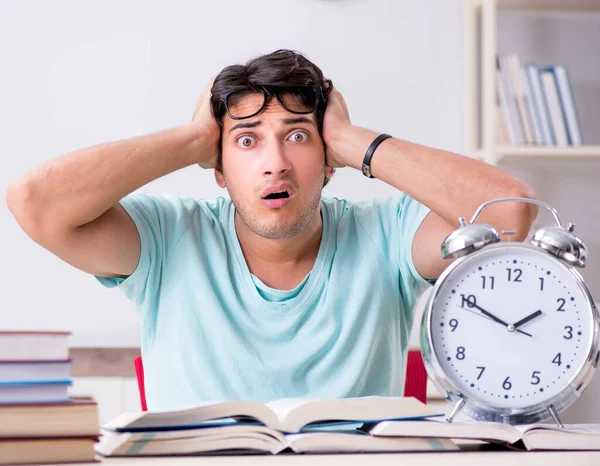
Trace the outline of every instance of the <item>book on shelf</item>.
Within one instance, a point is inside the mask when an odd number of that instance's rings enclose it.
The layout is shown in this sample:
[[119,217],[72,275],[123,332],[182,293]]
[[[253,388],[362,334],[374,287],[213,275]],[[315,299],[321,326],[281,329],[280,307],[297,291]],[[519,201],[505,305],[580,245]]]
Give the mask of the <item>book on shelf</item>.
[[396,438],[417,436],[422,437],[480,440],[507,445],[514,449],[527,450],[600,450],[600,424],[580,424],[566,425],[562,428],[554,424],[513,425],[499,423],[472,421],[455,422],[450,423],[442,419],[428,419],[404,422],[386,421],[375,424],[367,424],[360,429],[371,436]]
[[516,54],[499,54],[497,58],[496,85],[496,112],[498,120],[496,126],[498,144],[523,145],[545,145],[574,146],[584,144],[577,112],[571,82],[566,65],[553,65],[543,68],[531,63],[522,64]]
[[505,58],[505,64],[508,69],[508,75],[513,88],[517,111],[518,115],[518,119],[523,129],[524,143],[530,145],[534,143],[534,139],[531,126],[531,121],[528,112],[528,103],[529,97],[526,92],[526,88],[523,79],[522,69],[520,61],[516,54],[508,54]]
[[560,102],[560,106],[567,133],[568,143],[571,145],[579,145],[583,144],[583,140],[578,115],[575,106],[574,98],[569,73],[564,65],[553,65],[544,69],[545,72],[549,72],[553,74]]
[[541,115],[537,107],[536,89],[534,87],[534,79],[530,76],[533,71],[535,74],[535,69],[532,70],[532,65],[523,65],[521,68],[522,79],[525,90],[527,108],[526,109],[526,114],[531,126],[532,135],[534,144],[539,145],[546,144],[545,134],[542,125]]
[[511,77],[506,54],[497,56],[497,76],[498,81],[497,85],[500,92],[501,106],[505,111],[506,125],[513,128],[514,142],[511,144],[518,145],[522,145],[526,143],[524,129],[517,104],[517,97]]
[[530,96],[530,112],[532,113],[535,126],[540,138],[540,144],[547,145],[551,145],[555,144],[555,140],[550,119],[548,106],[541,78],[541,70],[537,65],[531,64],[523,65],[526,78],[528,92]]
[[95,450],[104,456],[202,453],[218,451],[257,451],[274,454],[289,449],[298,452],[402,451],[443,450],[456,449],[452,442],[433,439],[386,439],[385,443],[356,429],[366,422],[375,422],[387,419],[419,419],[441,415],[413,397],[364,397],[359,398],[325,399],[306,399],[296,398],[276,400],[265,404],[254,401],[231,401],[207,403],[186,410],[151,412],[125,413],[103,426],[101,439]]
[[541,73],[542,83],[548,107],[549,114],[556,145],[565,146],[568,144],[568,140],[566,128],[561,107],[561,102],[553,72],[549,70],[542,70]]
[[515,122],[511,116],[511,110],[509,107],[506,91],[500,70],[496,70],[496,76],[497,82],[496,91],[497,125],[497,142],[502,145],[505,144],[517,145],[519,141],[515,126]]
[[65,360],[69,359],[69,353],[68,338],[71,332],[33,331],[0,331],[0,361],[52,361]]

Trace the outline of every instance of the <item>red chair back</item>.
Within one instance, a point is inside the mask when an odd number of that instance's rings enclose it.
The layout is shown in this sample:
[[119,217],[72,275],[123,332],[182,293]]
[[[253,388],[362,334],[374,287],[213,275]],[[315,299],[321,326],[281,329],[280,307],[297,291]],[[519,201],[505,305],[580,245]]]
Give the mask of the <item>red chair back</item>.
[[[427,382],[427,374],[422,359],[421,354],[419,350],[408,350],[405,383],[404,396],[413,396],[425,404],[427,400],[426,390]],[[145,394],[143,362],[141,356],[134,358],[134,363],[138,384],[141,407],[143,411],[147,411],[147,407]]]
[[134,365],[137,379],[141,405],[142,411],[147,411],[147,407],[145,393],[144,376],[144,372],[142,358],[143,357],[139,356],[134,359]]
[[411,396],[416,398],[425,404],[427,401],[427,373],[422,358],[420,350],[408,350],[405,381],[404,396],[408,397]]

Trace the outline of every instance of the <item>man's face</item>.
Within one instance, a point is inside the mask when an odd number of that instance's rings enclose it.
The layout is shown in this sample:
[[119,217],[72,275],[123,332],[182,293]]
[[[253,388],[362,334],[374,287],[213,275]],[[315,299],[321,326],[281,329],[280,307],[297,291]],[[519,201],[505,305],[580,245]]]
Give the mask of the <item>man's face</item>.
[[[324,145],[317,128],[315,114],[300,115],[291,113],[280,106],[276,99],[271,98],[262,112],[254,117],[242,120],[233,120],[227,114],[224,119],[222,134],[222,170],[214,170],[219,187],[227,188],[239,216],[254,233],[269,239],[290,238],[300,233],[310,222],[318,208],[325,176],[331,177],[333,170],[325,165]],[[256,108],[257,102],[263,99],[262,94],[250,93],[238,102],[238,107]],[[284,193],[269,193],[274,190]]]

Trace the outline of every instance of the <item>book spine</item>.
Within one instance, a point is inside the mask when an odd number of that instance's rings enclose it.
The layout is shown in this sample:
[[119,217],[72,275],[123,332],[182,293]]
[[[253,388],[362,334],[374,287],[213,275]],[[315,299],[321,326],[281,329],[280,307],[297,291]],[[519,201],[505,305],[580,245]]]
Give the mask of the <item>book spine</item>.
[[576,110],[571,83],[569,77],[566,67],[561,64],[556,66],[550,67],[549,71],[553,71],[558,90],[558,94],[567,131],[568,141],[570,145],[579,145],[583,144],[580,125]]
[[550,118],[552,125],[556,143],[558,145],[564,146],[568,144],[567,134],[558,94],[558,92],[553,72],[544,70],[542,73],[542,82],[543,84],[549,111]]
[[513,88],[514,96],[517,108],[517,112],[522,124],[524,139],[526,144],[533,144],[534,140],[532,134],[531,125],[528,117],[527,108],[527,97],[524,90],[524,86],[522,80],[522,73],[519,59],[515,54],[511,54],[506,57],[508,72]]
[[[497,89],[497,93],[498,103],[501,109],[502,117],[506,131],[506,137],[507,141],[512,145],[518,144],[518,141],[514,126],[510,117],[510,111],[509,109],[503,81],[499,70],[496,71]],[[500,118],[500,115],[497,117]]]
[[535,101],[535,107],[538,112],[542,133],[543,144],[547,145],[551,145],[555,144],[555,139],[550,119],[548,105],[541,78],[541,71],[539,67],[535,65],[529,65],[528,70],[529,76],[532,84],[533,94]]
[[536,101],[534,95],[533,86],[529,74],[527,70],[529,65],[525,65],[521,70],[522,74],[522,78],[527,99],[526,98],[527,106],[528,116],[532,124],[533,141],[536,145],[540,145],[544,144],[542,131],[539,113],[536,106]]
[[514,129],[516,138],[516,145],[523,145],[525,142],[524,131],[517,107],[516,100],[509,73],[506,56],[500,55],[497,62],[500,71],[500,75],[505,93],[511,124]]

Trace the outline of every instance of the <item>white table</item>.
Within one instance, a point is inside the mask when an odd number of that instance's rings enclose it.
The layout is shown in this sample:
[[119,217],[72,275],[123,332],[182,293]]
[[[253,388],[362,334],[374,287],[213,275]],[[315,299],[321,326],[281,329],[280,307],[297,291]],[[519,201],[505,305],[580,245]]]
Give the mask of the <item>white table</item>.
[[[588,452],[540,452],[492,451],[461,451],[459,452],[438,452],[382,454],[375,453],[363,454],[323,455],[294,454],[274,455],[215,456],[168,457],[103,458],[100,465],[111,466],[164,466],[231,465],[249,466],[254,465],[266,466],[275,465],[350,465],[363,466],[367,465],[422,466],[438,465],[445,466],[586,466],[600,465],[600,451]],[[91,463],[71,464],[67,466],[88,466]]]

